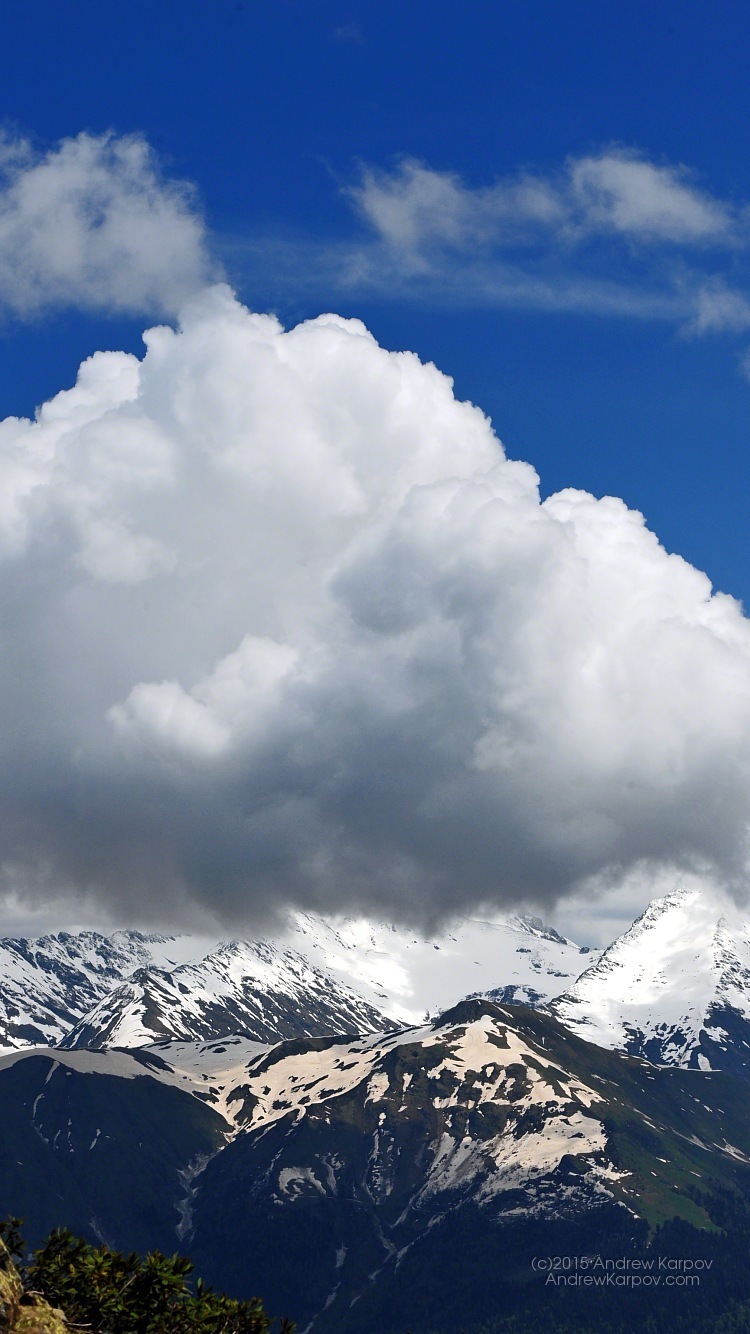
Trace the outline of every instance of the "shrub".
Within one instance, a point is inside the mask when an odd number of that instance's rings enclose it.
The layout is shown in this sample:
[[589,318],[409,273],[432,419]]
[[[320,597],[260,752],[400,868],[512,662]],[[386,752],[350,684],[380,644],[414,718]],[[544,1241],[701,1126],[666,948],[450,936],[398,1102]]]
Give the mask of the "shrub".
[[[199,1279],[192,1290],[187,1281],[194,1268],[190,1260],[177,1254],[168,1257],[156,1251],[143,1257],[135,1253],[121,1254],[104,1245],[94,1246],[65,1229],[55,1229],[21,1270],[25,1291],[41,1294],[51,1306],[61,1309],[70,1323],[108,1334],[270,1334],[274,1323],[267,1317],[258,1298],[240,1302],[212,1290]],[[0,1234],[9,1250],[19,1260],[24,1250],[18,1218],[0,1224]],[[293,1334],[293,1325],[283,1319],[278,1334]]]

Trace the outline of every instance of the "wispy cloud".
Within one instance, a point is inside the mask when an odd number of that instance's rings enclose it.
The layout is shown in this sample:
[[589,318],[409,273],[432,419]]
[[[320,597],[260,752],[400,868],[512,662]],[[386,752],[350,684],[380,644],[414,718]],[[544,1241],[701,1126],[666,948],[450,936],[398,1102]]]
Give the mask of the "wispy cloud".
[[566,166],[567,186],[561,193],[561,208],[566,208],[575,228],[577,223],[583,234],[610,232],[649,243],[668,242],[685,245],[732,245],[736,238],[738,221],[731,206],[699,190],[684,167],[658,166],[631,152],[619,150],[569,161]]
[[350,199],[383,240],[414,262],[438,244],[457,249],[478,245],[487,248],[532,247],[553,240],[576,247],[599,235],[617,236],[643,244],[668,243],[693,246],[725,246],[735,244],[741,229],[733,209],[694,186],[685,169],[658,165],[620,149],[567,161],[562,169],[548,176],[526,171],[488,186],[471,187],[453,173],[436,171],[413,159],[404,159],[392,171],[363,167],[359,181],[346,189]]
[[[742,290],[736,290],[723,273],[750,245],[750,215],[747,208],[713,196],[700,186],[685,167],[654,163],[636,152],[618,147],[568,160],[553,172],[524,170],[488,185],[471,186],[458,176],[407,157],[388,170],[364,165],[344,193],[370,231],[370,275],[382,274],[436,300],[455,300],[460,292],[468,302],[673,320],[691,334],[741,331],[750,324],[750,305]],[[344,270],[361,282],[368,269],[361,261],[358,269],[349,263]]]
[[750,327],[750,300],[740,292],[730,289],[722,278],[713,278],[695,292],[695,314],[685,332],[699,334],[718,332],[742,333]]
[[42,152],[20,137],[0,136],[0,311],[28,316],[68,305],[95,311],[174,316],[186,298],[223,273],[215,255],[222,250],[228,269],[257,306],[306,297],[326,301],[358,295],[455,307],[490,307],[599,315],[671,323],[686,335],[741,334],[750,327],[750,209],[707,191],[685,167],[654,162],[622,146],[570,158],[552,170],[525,168],[491,183],[471,184],[458,175],[406,157],[387,168],[364,164],[340,192],[353,214],[349,234],[320,238],[278,231],[272,236],[223,238],[207,234],[196,190],[188,183],[168,179],[144,137],[81,134]]
[[363,295],[448,306],[509,308],[610,316],[670,323],[686,336],[737,335],[750,328],[750,207],[710,192],[686,166],[653,161],[633,149],[617,146],[567,159],[552,169],[526,167],[490,183],[472,184],[453,171],[437,169],[411,157],[387,167],[361,163],[355,178],[339,186],[356,219],[349,235],[333,240],[291,235],[237,240],[229,257],[272,302],[287,293]]

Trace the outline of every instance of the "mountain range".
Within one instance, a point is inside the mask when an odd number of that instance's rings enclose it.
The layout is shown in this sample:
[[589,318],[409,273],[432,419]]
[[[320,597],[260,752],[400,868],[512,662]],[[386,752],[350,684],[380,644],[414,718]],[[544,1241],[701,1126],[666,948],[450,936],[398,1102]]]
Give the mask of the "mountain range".
[[0,941],[0,1050],[39,1045],[139,1047],[164,1037],[180,1040],[239,1035],[266,1042],[281,1038],[376,1030],[413,1023],[472,992],[490,989],[500,976],[503,999],[542,1003],[572,984],[592,954],[532,918],[514,915],[493,921],[469,921],[428,940],[407,929],[350,919],[335,924],[309,914],[293,913],[276,936],[256,941],[200,942],[188,936],[146,935],[136,931],[118,931],[108,937],[92,932]]
[[120,1248],[188,1249],[205,1278],[240,1296],[259,1291],[272,1311],[291,1314],[306,1329],[324,1334],[405,1334],[406,1329],[455,1333],[469,1314],[468,1328],[485,1328],[524,1278],[526,1301],[549,1297],[541,1281],[529,1290],[534,1255],[641,1255],[687,1245],[700,1256],[710,1251],[728,1215],[742,1223],[750,1189],[750,1131],[744,1086],[729,1074],[662,1067],[586,1043],[542,1010],[475,999],[461,1003],[431,1023],[388,1033],[288,1040],[268,1046],[243,1039],[206,1043],[162,1043],[134,1050],[17,1051],[0,1059],[4,1131],[0,1144],[0,1181],[7,1210],[25,1216],[27,1237],[36,1242],[62,1216],[73,1229]]
[[[490,1334],[543,1330],[750,1328],[750,1119],[747,1114],[750,1037],[750,928],[736,907],[688,887],[655,901],[617,941],[601,952],[579,947],[536,919],[517,916],[463,924],[427,942],[406,929],[357,921],[333,923],[299,913],[265,941],[210,942],[134,932],[66,934],[0,943],[0,997],[5,1053],[0,1059],[4,1130],[0,1142],[0,1193],[4,1212],[22,1215],[32,1244],[58,1223],[119,1248],[187,1250],[206,1279],[240,1297],[258,1293],[274,1313],[291,1315],[308,1334]],[[617,1293],[559,1290],[533,1268],[538,1256],[625,1258],[642,1263],[689,1257],[705,1262],[700,1290]]]

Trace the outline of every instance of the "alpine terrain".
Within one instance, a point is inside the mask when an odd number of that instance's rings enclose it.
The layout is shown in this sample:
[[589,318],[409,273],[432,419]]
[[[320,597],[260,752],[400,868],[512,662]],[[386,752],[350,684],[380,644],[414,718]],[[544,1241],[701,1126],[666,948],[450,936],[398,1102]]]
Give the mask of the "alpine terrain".
[[600,1045],[642,1055],[658,1063],[704,1069],[726,1069],[750,1079],[750,924],[734,905],[692,888],[675,892],[653,902],[629,929],[584,970],[572,987],[550,1003],[550,1010],[573,1031]]
[[[1,1191],[8,1211],[25,1216],[27,1237],[36,1242],[60,1216],[79,1232],[118,1247],[187,1249],[204,1277],[239,1297],[259,1294],[268,1308],[319,1334],[393,1334],[537,1328],[561,1297],[531,1265],[537,1255],[688,1255],[717,1264],[716,1283],[705,1285],[702,1301],[744,1290],[734,1246],[750,1238],[750,1136],[744,1084],[729,1074],[664,1067],[588,1044],[541,1010],[474,999],[422,1026],[370,1036],[291,1039],[268,1047],[241,1039],[206,1044],[164,1042],[136,1051],[19,1051],[0,1058],[0,1093],[5,1111],[0,1156]],[[590,1315],[603,1312],[607,1293],[586,1295]],[[521,1325],[502,1323],[508,1310],[525,1313]],[[573,1294],[562,1309],[573,1311],[580,1295]],[[686,1309],[672,1292],[670,1310]],[[731,1225],[731,1248],[719,1230]]]
[[[306,1334],[531,1334],[535,1331],[734,1330],[750,1309],[750,1122],[747,1111],[750,934],[737,910],[686,889],[654,902],[623,936],[601,954],[582,949],[531,917],[467,923],[426,942],[407,930],[355,920],[333,923],[299,913],[274,938],[220,943],[125,932],[106,937],[89,933],[4,942],[6,1051],[0,1058],[3,1135],[0,1139],[0,1195],[5,1213],[19,1215],[32,1245],[58,1224],[121,1250],[186,1251],[205,1280],[239,1298],[258,1295],[271,1312],[292,1317]],[[702,1276],[699,1292],[656,1284],[655,1288],[558,1287],[538,1257],[606,1267],[624,1259],[646,1274],[687,1257]],[[432,1001],[442,987],[451,1001],[435,1016]]]
[[0,941],[0,1050],[40,1045],[137,1047],[161,1038],[204,1039],[239,1034],[259,1040],[375,1030],[421,1020],[425,1014],[503,981],[499,997],[540,1003],[559,994],[573,982],[592,955],[531,918],[514,915],[492,921],[468,921],[427,941],[405,928],[352,919],[336,923],[308,914],[294,913],[276,935],[260,941],[211,942],[188,936],[166,936],[119,930],[109,937],[92,932]]

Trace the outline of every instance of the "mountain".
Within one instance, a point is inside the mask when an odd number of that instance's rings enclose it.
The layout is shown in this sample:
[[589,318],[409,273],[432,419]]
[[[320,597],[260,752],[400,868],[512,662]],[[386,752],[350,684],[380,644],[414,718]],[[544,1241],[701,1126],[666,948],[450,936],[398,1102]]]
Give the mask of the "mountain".
[[136,931],[117,931],[108,937],[89,931],[75,934],[64,932],[35,939],[7,938],[0,940],[0,1050],[21,1048],[33,1045],[52,1045],[61,1040],[74,1024],[119,982],[140,966],[156,964],[171,966],[184,956],[185,938],[141,934]]
[[266,1043],[282,1038],[365,1031],[394,1027],[393,1022],[351,988],[337,982],[333,975],[311,964],[303,954],[265,942],[247,943],[227,942],[201,960],[176,966],[173,970],[141,969],[106,995],[73,1027],[60,1044],[63,1048],[141,1047],[165,1036],[174,1039],[212,1039],[238,1034]]
[[495,987],[495,997],[540,1003],[560,993],[574,981],[590,954],[534,919],[513,915],[489,921],[470,920],[426,940],[407,928],[350,918],[336,922],[296,911],[268,940],[220,943],[202,938],[119,931],[108,937],[91,931],[0,941],[0,1050],[47,1044],[139,1046],[165,1036],[177,1039],[218,1037],[236,1031],[265,1042],[288,1036],[374,1029],[418,1021],[466,995]]
[[311,960],[352,985],[376,1007],[396,1020],[419,1024],[426,1012],[438,1013],[470,994],[491,993],[499,998],[540,1003],[562,993],[598,953],[572,943],[536,918],[512,913],[488,919],[466,919],[428,938],[408,928],[351,917],[333,922],[312,914],[292,913],[276,941],[298,949]]
[[716,896],[690,888],[677,891],[652,902],[642,915],[582,973],[576,982],[548,1006],[551,1012],[576,1033],[601,1046],[641,1055],[658,1063],[701,1069],[729,1069],[750,1079],[750,925],[732,904],[719,900]]
[[[219,1043],[199,1051],[163,1044],[149,1051],[197,1091],[201,1062],[207,1062],[204,1094],[237,1127],[232,1137],[193,1180],[191,1222],[183,1240],[210,1281],[242,1296],[258,1290],[272,1310],[288,1312],[310,1334],[388,1334],[487,1329],[504,1309],[537,1308],[551,1293],[533,1285],[535,1255],[645,1256],[671,1253],[716,1259],[725,1247],[717,1284],[732,1283],[731,1272],[750,1240],[750,1137],[744,1085],[730,1075],[656,1068],[644,1061],[596,1048],[538,1010],[477,1000],[462,1003],[432,1023],[390,1034],[284,1042],[262,1053]],[[626,1327],[671,1328],[652,1304]],[[540,1327],[558,1329],[553,1309]],[[680,1309],[680,1294],[668,1294],[671,1309]],[[716,1232],[731,1221],[732,1241]],[[537,1328],[520,1317],[513,1330]],[[690,1318],[700,1309],[693,1292]]]
[[156,1248],[171,1254],[176,1248],[181,1211],[190,1192],[190,1171],[226,1143],[228,1127],[224,1119],[202,1100],[179,1087],[181,1081],[159,1062],[151,1061],[139,1052],[67,1053],[50,1050],[19,1052],[0,1058],[0,1086],[3,1105],[3,1133],[0,1137],[0,1195],[3,1218],[11,1213],[24,1219],[24,1234],[30,1245],[38,1245],[53,1227],[64,1225],[89,1238],[145,1252]]
[[[288,1314],[312,1334],[451,1334],[459,1330],[612,1329],[673,1327],[661,1312],[687,1311],[694,1322],[706,1302],[750,1295],[750,1277],[741,1259],[750,1243],[750,1136],[744,1083],[730,1074],[666,1068],[590,1045],[539,1010],[478,1000],[464,1002],[429,1025],[376,1035],[295,1039],[265,1047],[240,1039],[208,1043],[161,1043],[140,1051],[17,1052],[0,1060],[4,1131],[0,1148],[0,1195],[6,1208],[27,1218],[27,1235],[34,1242],[54,1218],[119,1247],[187,1249],[206,1279],[240,1297],[257,1293],[272,1311]],[[652,1257],[663,1255],[702,1257],[717,1267],[698,1293],[667,1291],[668,1307],[649,1292],[646,1306],[623,1305],[623,1293],[606,1308],[587,1292],[588,1318],[567,1327],[559,1316],[574,1317],[578,1294],[553,1292],[531,1264],[535,1256]]]

